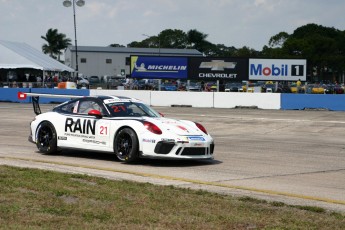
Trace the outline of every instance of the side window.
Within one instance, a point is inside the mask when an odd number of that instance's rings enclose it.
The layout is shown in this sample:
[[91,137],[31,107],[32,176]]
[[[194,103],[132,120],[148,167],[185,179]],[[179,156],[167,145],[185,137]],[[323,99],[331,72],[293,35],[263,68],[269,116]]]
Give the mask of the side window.
[[74,109],[77,104],[77,102],[73,102],[69,103],[65,105],[64,105],[61,107],[61,111],[65,113],[73,113],[74,111]]
[[128,108],[126,103],[118,103],[111,105],[111,109],[114,115],[119,117],[128,116]]
[[137,106],[133,104],[131,105],[129,105],[128,108],[129,112],[128,112],[130,116],[140,115],[139,116],[142,114],[142,110],[139,110],[141,109]]
[[81,101],[79,104],[79,108],[78,113],[81,114],[88,114],[89,111],[94,110],[99,110],[103,115],[104,113],[104,111],[103,111],[101,106],[97,103],[93,101]]

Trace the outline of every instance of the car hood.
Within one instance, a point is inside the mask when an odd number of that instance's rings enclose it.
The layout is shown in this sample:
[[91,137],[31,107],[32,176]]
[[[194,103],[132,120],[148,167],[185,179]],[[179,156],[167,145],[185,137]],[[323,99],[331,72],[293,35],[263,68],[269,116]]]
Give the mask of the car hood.
[[203,135],[205,134],[197,128],[193,123],[187,123],[183,121],[168,118],[164,118],[162,117],[160,118],[156,118],[152,119],[152,122],[158,126],[163,132],[170,132],[177,135],[184,136]]

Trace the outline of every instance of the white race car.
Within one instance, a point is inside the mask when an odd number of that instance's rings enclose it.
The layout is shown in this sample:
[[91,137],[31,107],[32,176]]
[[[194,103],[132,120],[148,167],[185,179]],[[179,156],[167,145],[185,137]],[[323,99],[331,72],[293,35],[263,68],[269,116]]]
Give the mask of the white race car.
[[[27,96],[31,96],[33,101],[35,113],[38,114],[31,123],[31,133],[28,140],[35,143],[40,153],[45,154],[51,154],[56,152],[60,149],[68,148],[115,153],[118,159],[125,162],[132,162],[137,160],[142,157],[152,158],[175,159],[213,159],[214,145],[214,141],[201,124],[186,120],[178,120],[166,118],[161,115],[144,103],[136,99],[126,97],[114,96],[96,96],[92,97],[57,95],[51,95],[28,93],[23,93],[17,96],[23,99]],[[41,113],[38,102],[39,96],[44,97],[68,97],[73,99],[56,106],[51,112]]]

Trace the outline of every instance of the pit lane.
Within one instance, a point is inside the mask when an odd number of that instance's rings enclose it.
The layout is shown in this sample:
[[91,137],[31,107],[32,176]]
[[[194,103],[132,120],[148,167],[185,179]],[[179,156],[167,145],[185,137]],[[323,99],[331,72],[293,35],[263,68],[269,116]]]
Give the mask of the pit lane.
[[[29,123],[34,117],[31,104],[22,104],[0,103],[0,116],[1,120],[0,139],[0,164],[16,165],[22,167],[31,167],[77,173],[84,173],[114,179],[125,179],[158,184],[209,190],[222,193],[243,196],[252,196],[273,201],[278,201],[296,205],[311,205],[339,211],[345,212],[345,113],[328,111],[296,111],[241,109],[179,108],[159,107],[155,109],[169,117],[192,120],[201,122],[215,139],[215,161],[172,161],[150,160],[146,159],[134,165],[127,165],[116,161],[113,155],[99,153],[76,151],[63,151],[59,155],[45,156],[38,154],[35,146],[27,141],[29,130]],[[40,107],[44,111],[51,109],[54,105],[44,105]]]

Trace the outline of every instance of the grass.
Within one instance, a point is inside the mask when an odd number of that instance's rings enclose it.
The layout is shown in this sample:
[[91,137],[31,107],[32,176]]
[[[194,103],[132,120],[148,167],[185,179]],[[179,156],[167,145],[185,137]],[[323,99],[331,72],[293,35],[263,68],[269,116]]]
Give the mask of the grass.
[[177,188],[172,186],[158,186],[146,183],[139,183],[124,181],[113,181],[101,178],[75,174],[66,174],[48,171],[0,166],[0,229],[344,229],[345,223],[345,216],[340,213],[329,212],[316,207],[292,207],[279,202],[269,202],[248,197],[234,198],[234,197],[201,191]]

